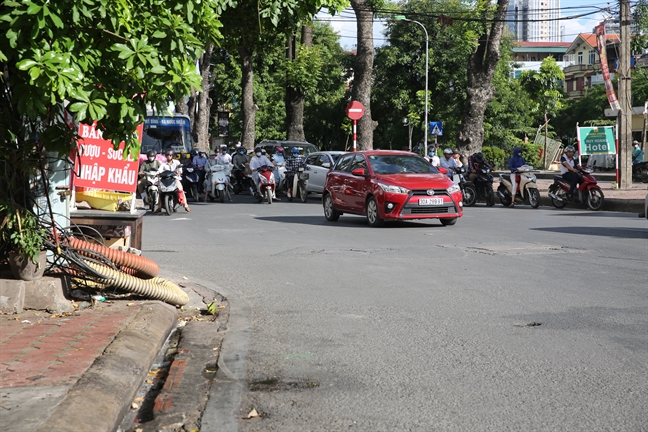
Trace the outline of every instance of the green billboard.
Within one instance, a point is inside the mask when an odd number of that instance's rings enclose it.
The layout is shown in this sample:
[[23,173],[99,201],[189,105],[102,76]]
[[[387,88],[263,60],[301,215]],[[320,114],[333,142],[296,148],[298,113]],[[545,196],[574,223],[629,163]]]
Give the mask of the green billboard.
[[581,155],[612,154],[616,153],[614,126],[602,126],[600,127],[578,127],[577,129],[578,139],[580,146],[579,150]]

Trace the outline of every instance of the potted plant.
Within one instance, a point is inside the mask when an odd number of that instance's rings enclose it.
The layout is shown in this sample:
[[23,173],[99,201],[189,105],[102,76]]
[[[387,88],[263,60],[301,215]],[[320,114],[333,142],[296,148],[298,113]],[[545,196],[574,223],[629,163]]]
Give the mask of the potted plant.
[[0,202],[0,235],[5,251],[9,251],[9,263],[13,274],[17,279],[28,280],[38,279],[43,276],[46,264],[46,252],[42,249],[46,232],[40,225],[38,218],[33,212],[12,206],[6,202]]

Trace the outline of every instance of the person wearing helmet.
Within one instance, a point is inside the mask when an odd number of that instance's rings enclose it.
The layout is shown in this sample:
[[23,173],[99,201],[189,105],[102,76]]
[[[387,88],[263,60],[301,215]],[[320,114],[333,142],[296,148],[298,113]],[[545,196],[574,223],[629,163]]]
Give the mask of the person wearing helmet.
[[207,157],[206,152],[204,149],[200,149],[197,151],[193,151],[191,152],[195,152],[192,159],[192,163],[196,168],[200,170],[204,170],[205,165],[207,162]]
[[438,167],[440,163],[440,159],[437,155],[437,150],[436,146],[432,145],[431,145],[429,146],[428,147],[428,154],[424,157],[432,166],[437,167]]
[[287,195],[289,198],[292,197],[292,190],[291,190],[294,180],[294,175],[298,173],[298,169],[301,168],[307,169],[304,158],[300,156],[299,148],[295,147],[291,147],[291,155],[285,162],[285,166],[286,170],[285,175],[285,180],[287,191]]
[[153,171],[157,172],[161,164],[156,158],[156,152],[152,149],[147,152],[147,160],[140,165],[138,175],[139,179],[138,181],[137,190],[141,196],[142,200],[146,201],[146,186],[147,188],[146,174],[144,174],[148,171]]
[[223,165],[228,165],[232,163],[232,159],[231,155],[228,154],[228,149],[226,145],[222,145],[220,148],[220,152],[217,156],[217,163]]
[[468,178],[473,183],[478,176],[478,170],[484,166],[488,166],[481,152],[477,152],[469,158]]
[[453,179],[455,173],[459,168],[456,163],[453,157],[453,152],[451,148],[446,148],[443,152],[444,157],[440,159],[440,167],[447,169],[447,174],[450,179]]
[[455,162],[459,168],[463,167],[463,163],[461,160],[461,155],[458,149],[454,148],[456,149],[453,149],[453,157],[455,160]]
[[257,170],[263,166],[274,167],[273,163],[263,154],[261,147],[256,147],[254,151],[254,155],[250,161],[250,169],[252,173],[252,177],[255,184],[256,189],[258,192],[259,180],[259,174]]
[[573,199],[575,190],[578,184],[582,180],[578,170],[581,168],[574,159],[575,149],[572,145],[569,145],[565,148],[564,153],[561,157],[560,162],[561,175],[566,181],[570,182],[570,188],[568,196],[569,199]]
[[[190,209],[187,203],[182,185],[181,178],[182,170],[182,166],[179,160],[174,159],[174,151],[171,149],[167,149],[165,152],[166,161],[159,166],[158,173],[166,171],[172,171],[176,172],[176,183],[178,190],[178,201],[185,209],[189,213]],[[157,208],[156,213],[161,212],[162,199],[160,200],[158,210]]]
[[508,207],[514,207],[517,188],[518,186],[517,178],[520,176],[516,173],[518,168],[526,164],[525,160],[522,156],[522,149],[519,147],[515,147],[513,151],[513,155],[509,162],[509,168],[511,173],[510,180],[511,178],[512,195],[512,199],[511,203]]
[[248,159],[246,155],[246,150],[244,147],[240,146],[236,148],[236,153],[232,158],[232,162],[235,168],[238,169],[243,169],[248,162]]
[[275,152],[272,156],[272,160],[275,165],[275,169],[274,174],[275,172],[276,181],[278,186],[282,184],[282,180],[280,170],[279,172],[280,167],[285,167],[285,163],[284,150],[282,146],[276,146]]

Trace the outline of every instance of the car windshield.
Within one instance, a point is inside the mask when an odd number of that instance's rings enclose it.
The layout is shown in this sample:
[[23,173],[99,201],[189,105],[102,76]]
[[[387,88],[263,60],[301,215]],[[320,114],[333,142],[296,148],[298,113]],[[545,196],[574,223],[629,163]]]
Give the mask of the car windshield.
[[422,173],[438,173],[439,171],[431,165],[424,159],[418,156],[398,154],[399,155],[375,155],[369,156],[369,161],[372,169],[375,174],[399,174]]

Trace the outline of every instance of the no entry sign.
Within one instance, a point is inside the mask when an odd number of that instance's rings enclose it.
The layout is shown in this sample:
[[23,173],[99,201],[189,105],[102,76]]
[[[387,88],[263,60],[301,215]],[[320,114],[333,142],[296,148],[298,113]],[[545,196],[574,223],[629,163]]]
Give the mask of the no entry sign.
[[347,105],[346,110],[347,115],[350,119],[354,120],[358,120],[363,117],[364,113],[364,107],[361,102],[356,101],[352,101]]

